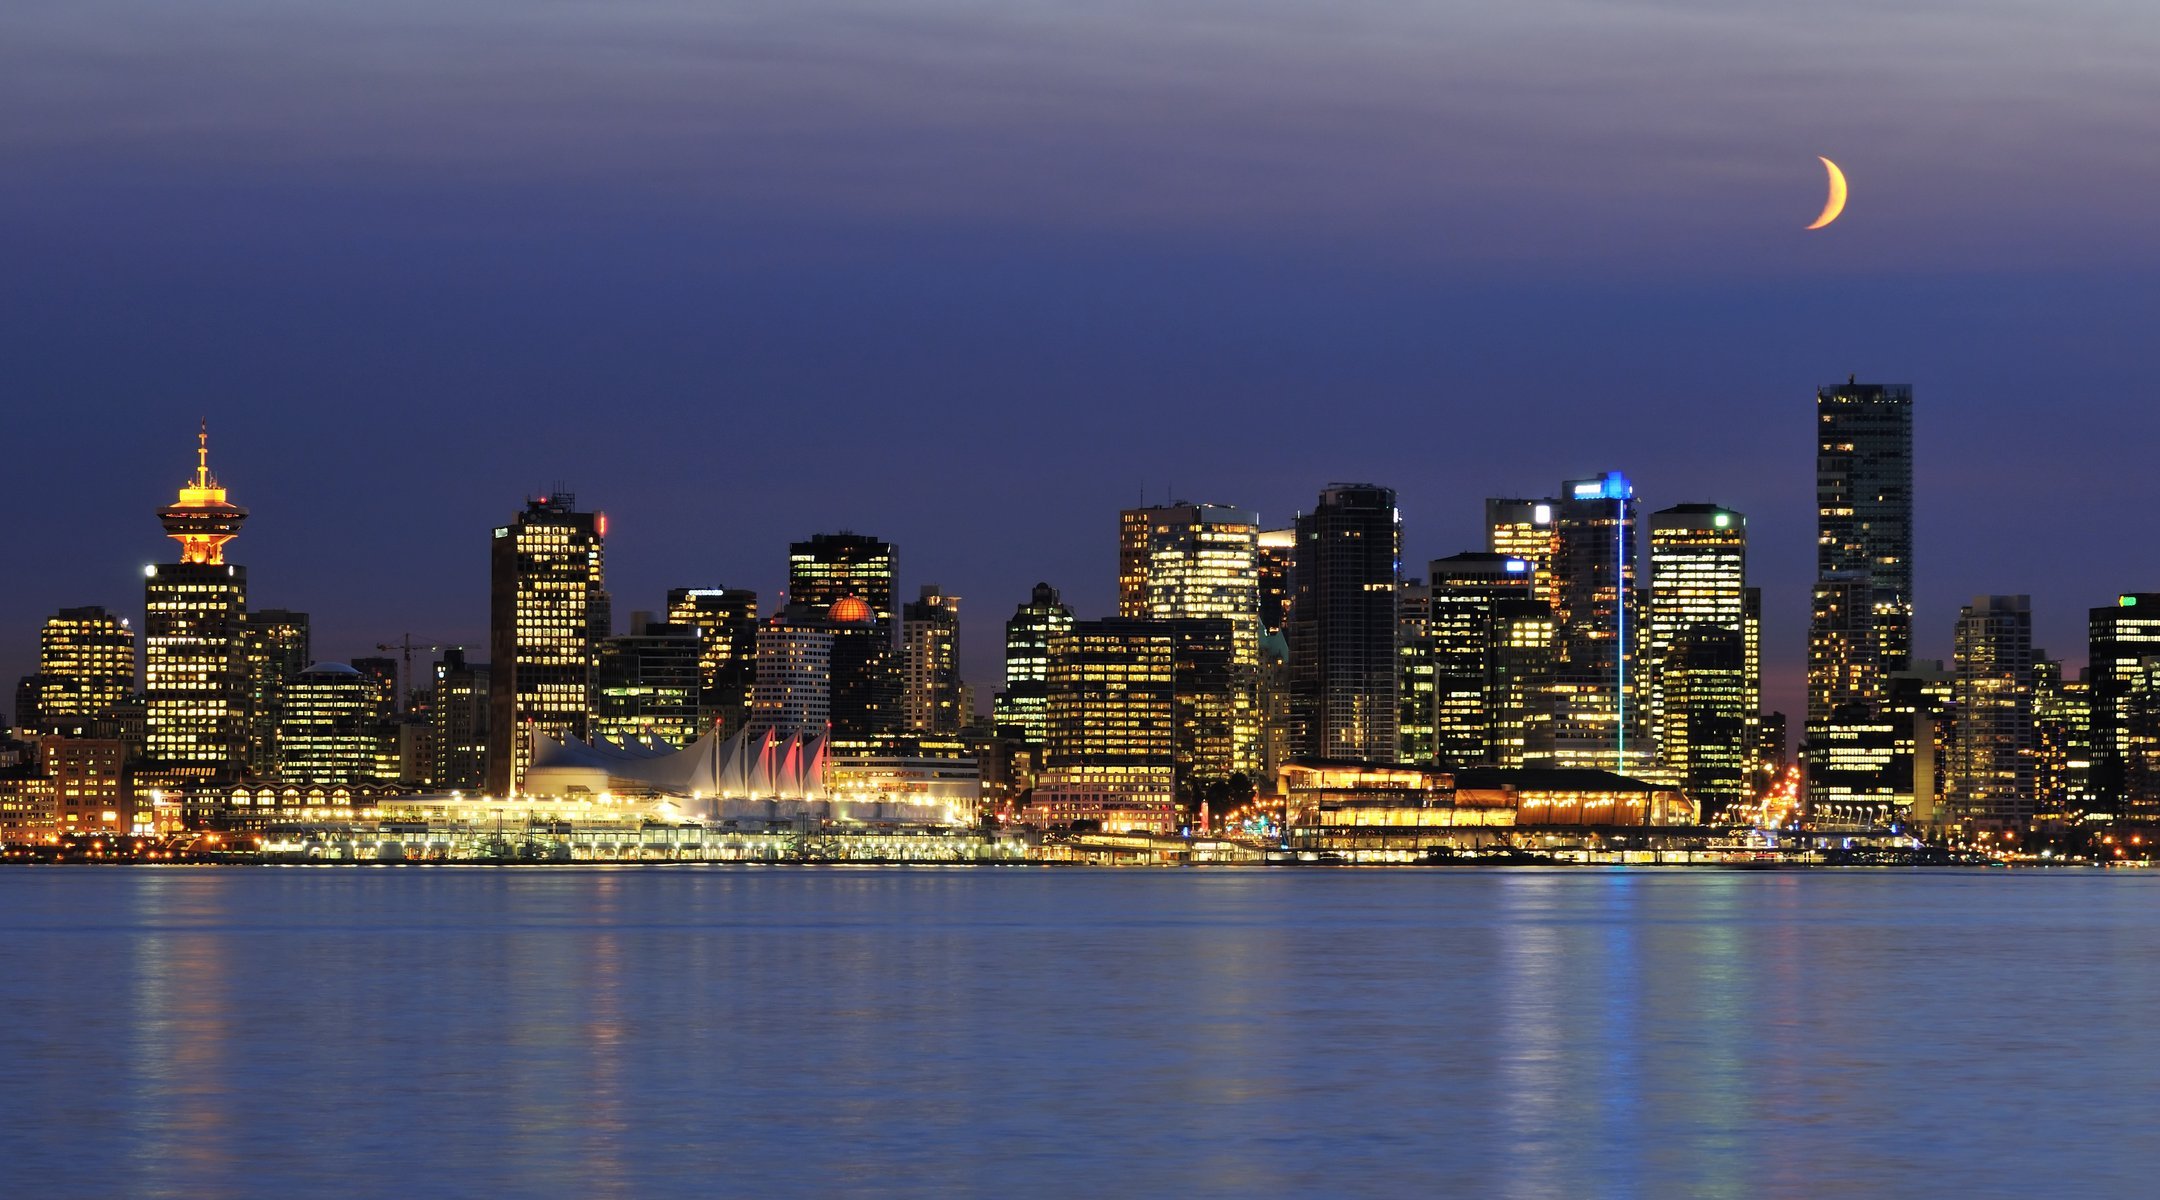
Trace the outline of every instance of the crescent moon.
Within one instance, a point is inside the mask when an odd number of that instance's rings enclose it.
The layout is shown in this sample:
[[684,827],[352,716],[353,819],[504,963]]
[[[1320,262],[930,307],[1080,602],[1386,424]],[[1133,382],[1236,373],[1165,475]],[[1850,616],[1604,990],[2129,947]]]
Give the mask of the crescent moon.
[[1846,204],[1848,189],[1845,175],[1838,166],[1826,157],[1818,156],[1828,174],[1828,195],[1826,205],[1814,223],[1807,226],[1806,230],[1819,230],[1829,225],[1840,216]]

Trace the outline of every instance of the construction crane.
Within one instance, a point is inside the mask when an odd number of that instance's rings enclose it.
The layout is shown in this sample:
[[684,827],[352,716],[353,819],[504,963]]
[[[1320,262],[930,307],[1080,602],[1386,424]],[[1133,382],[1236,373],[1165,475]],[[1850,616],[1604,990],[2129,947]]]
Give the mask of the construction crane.
[[377,643],[376,649],[382,652],[401,651],[403,663],[403,685],[400,690],[399,705],[401,711],[409,707],[409,698],[414,689],[413,655],[416,650],[425,653],[441,653],[453,650],[461,651],[472,647],[461,644],[416,644],[409,632],[401,635],[400,641],[392,643]]

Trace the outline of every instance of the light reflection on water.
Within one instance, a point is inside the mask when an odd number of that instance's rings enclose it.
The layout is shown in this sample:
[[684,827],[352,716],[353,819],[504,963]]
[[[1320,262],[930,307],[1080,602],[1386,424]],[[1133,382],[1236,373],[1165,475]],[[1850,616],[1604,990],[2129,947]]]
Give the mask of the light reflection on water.
[[2160,1103],[2160,1059],[2144,1034],[2160,995],[2160,878],[2079,874],[1355,871],[132,869],[0,870],[0,1159],[11,1194],[284,1196],[306,1191],[548,1195],[761,1194],[1401,1194],[1410,1190],[1504,1195],[2145,1194]]

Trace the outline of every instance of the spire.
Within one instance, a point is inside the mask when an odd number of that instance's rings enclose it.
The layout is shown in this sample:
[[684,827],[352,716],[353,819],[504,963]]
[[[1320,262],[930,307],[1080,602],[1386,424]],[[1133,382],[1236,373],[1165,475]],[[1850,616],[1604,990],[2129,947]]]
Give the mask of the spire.
[[198,438],[198,465],[195,477],[194,487],[206,490],[214,486],[208,469],[207,430],[207,419],[205,415],[201,420]]

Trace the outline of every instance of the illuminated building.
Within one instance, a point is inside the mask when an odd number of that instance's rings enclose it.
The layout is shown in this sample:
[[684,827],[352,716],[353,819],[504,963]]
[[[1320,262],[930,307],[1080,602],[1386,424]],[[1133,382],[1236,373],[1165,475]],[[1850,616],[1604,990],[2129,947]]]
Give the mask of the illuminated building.
[[96,606],[63,609],[45,621],[41,631],[37,681],[33,698],[34,717],[28,709],[17,713],[17,723],[43,730],[87,733],[98,726],[109,726],[116,711],[128,700],[133,691],[135,663],[135,635],[127,620]]
[[288,783],[347,784],[366,779],[380,779],[395,772],[394,709],[379,679],[342,662],[315,663],[286,681],[278,735],[281,762],[280,779]]
[[1760,709],[1760,677],[1753,673],[1758,657],[1759,619],[1751,618],[1746,580],[1746,516],[1712,504],[1681,504],[1650,515],[1651,586],[1643,656],[1649,687],[1646,708],[1665,771],[1714,814],[1749,798],[1754,755],[1751,732]]
[[52,822],[60,832],[133,832],[139,818],[133,786],[126,766],[129,750],[127,743],[117,738],[93,738],[46,736],[38,740],[38,756]]
[[1188,618],[1164,622],[1173,637],[1173,757],[1180,796],[1189,799],[1211,786],[1240,777],[1251,783],[1257,765],[1251,757],[1251,673],[1239,662],[1238,629],[1224,618]]
[[1401,523],[1394,490],[1367,484],[1334,484],[1321,493],[1317,508],[1296,518],[1297,547],[1288,627],[1290,745],[1297,757],[1390,762],[1399,754],[1399,672],[1396,605],[1400,565]]
[[1407,764],[1433,762],[1435,754],[1435,645],[1431,629],[1433,589],[1421,579],[1404,579],[1398,585],[1398,655],[1400,664],[1398,733],[1400,744],[1396,761]]
[[2035,813],[2032,623],[2028,596],[1981,596],[1961,609],[1956,629],[1956,725],[1952,748],[1949,787],[1951,815],[1968,826],[2029,826]]
[[284,684],[312,663],[309,615],[281,609],[264,609],[249,613],[242,634],[246,678],[248,735],[247,756],[248,773],[257,776],[274,776],[281,770],[278,739]]
[[1516,558],[1531,564],[1531,599],[1551,602],[1552,573],[1559,553],[1558,501],[1550,499],[1489,498],[1485,502],[1488,553],[1505,558]]
[[1848,384],[1821,388],[1817,395],[1818,532],[1817,576],[1809,648],[1809,722],[1825,721],[1843,704],[1879,704],[1882,677],[1904,667],[1910,654],[1913,601],[1912,542],[1912,391],[1907,385],[1861,385],[1850,379]]
[[1556,678],[1559,668],[1560,626],[1550,604],[1540,600],[1510,599],[1492,603],[1487,694],[1491,712],[1489,751],[1483,760],[1496,766],[1513,769],[1549,766],[1555,758],[1553,750]]
[[723,588],[676,588],[668,592],[666,621],[695,629],[700,637],[699,666],[700,672],[699,727],[705,730],[717,725],[726,737],[741,729],[747,718],[755,672],[755,653],[758,617],[758,594],[752,590]]
[[484,785],[491,710],[490,664],[466,662],[463,649],[452,647],[434,667],[434,694],[429,713],[434,725],[433,768],[428,782],[442,790],[478,790]]
[[699,655],[701,644],[697,632],[691,627],[653,620],[650,613],[634,612],[627,633],[610,637],[601,642],[595,676],[595,734],[618,743],[649,738],[676,748],[687,747],[708,731],[698,723],[701,684]]
[[846,599],[854,598],[869,605],[872,622],[890,638],[894,628],[896,585],[895,550],[890,544],[869,536],[845,532],[815,535],[807,541],[791,543],[788,603],[823,611]]
[[2129,593],[2120,595],[2114,604],[2089,610],[2088,649],[2093,760],[2091,783],[2095,808],[2108,816],[2160,817],[2160,744],[2155,743],[2156,710],[2160,710],[2160,593]]
[[945,595],[935,584],[923,585],[918,600],[902,606],[901,626],[904,727],[911,733],[958,735],[970,715],[963,704],[958,668],[957,639],[959,597]]
[[1290,576],[1295,557],[1296,533],[1293,528],[1260,531],[1256,538],[1255,569],[1261,625],[1264,631],[1280,631],[1285,627],[1290,597]]
[[2090,780],[2092,753],[2090,685],[2085,679],[2066,679],[2062,662],[2036,654],[2034,664],[2034,792],[2038,816],[2055,819],[2082,817],[2091,807]]
[[785,735],[806,730],[824,732],[831,724],[833,633],[831,627],[797,606],[790,606],[758,626],[751,711],[745,729],[754,736],[773,731]]
[[[1529,632],[1542,647],[1535,656],[1517,655],[1503,663],[1502,642],[1527,632],[1518,625],[1523,615],[1550,617],[1550,607],[1535,599],[1536,569],[1531,560],[1504,553],[1468,552],[1430,562],[1428,633],[1431,645],[1434,735],[1430,759],[1447,768],[1503,762],[1501,728],[1512,702],[1520,723],[1522,707],[1545,693],[1550,662],[1550,626]],[[1513,765],[1520,766],[1522,747],[1518,739]],[[1528,738],[1527,730],[1516,729],[1514,738]]]
[[[1807,817],[1815,826],[1860,828],[1887,825],[1913,812],[1915,758],[1909,749],[1911,725],[1902,726],[1890,716],[1873,714],[1865,705],[1853,705],[1811,726],[1806,744]],[[1932,739],[1926,747],[1926,760],[1932,764]]]
[[1102,822],[1104,828],[1140,828],[1166,832],[1175,826],[1176,710],[1176,638],[1169,624],[1149,620],[1113,619],[1077,623],[1050,638],[1046,746],[1031,819],[1041,823]]
[[1632,484],[1618,471],[1601,477],[1566,482],[1556,508],[1557,548],[1553,566],[1552,602],[1559,625],[1559,659],[1553,690],[1552,767],[1610,769],[1626,776],[1655,759],[1637,703],[1639,644],[1635,570],[1636,504]]
[[1123,511],[1120,526],[1120,616],[1164,620],[1219,619],[1229,622],[1233,637],[1236,678],[1231,682],[1236,753],[1234,772],[1250,775],[1258,771],[1260,738],[1257,687],[1261,625],[1257,517],[1249,511],[1219,504],[1178,503]]
[[145,652],[145,750],[150,778],[175,786],[236,780],[245,766],[248,702],[243,641],[246,611],[245,569],[224,562],[224,546],[238,534],[248,511],[228,501],[226,491],[208,470],[206,428],[199,438],[198,463],[192,480],[180,489],[177,500],[158,513],[168,536],[181,543],[180,562],[146,567],[144,640]]
[[557,492],[530,500],[509,525],[494,528],[491,557],[491,700],[487,788],[498,797],[517,793],[531,754],[530,734],[587,737],[592,724],[594,675],[598,645],[611,631],[611,613],[604,587],[605,515],[577,511],[573,494]]
[[1029,600],[1018,607],[1005,626],[1004,689],[994,700],[994,725],[1001,730],[1014,729],[1023,741],[1038,748],[1046,743],[1050,643],[1057,635],[1070,631],[1074,624],[1073,614],[1063,606],[1058,591],[1046,583],[1035,584]]
[[891,629],[877,624],[872,606],[862,598],[847,596],[822,611],[792,604],[787,608],[791,621],[824,625],[831,635],[830,680],[830,719],[834,753],[854,756],[891,754],[893,737],[903,724],[902,690]]

